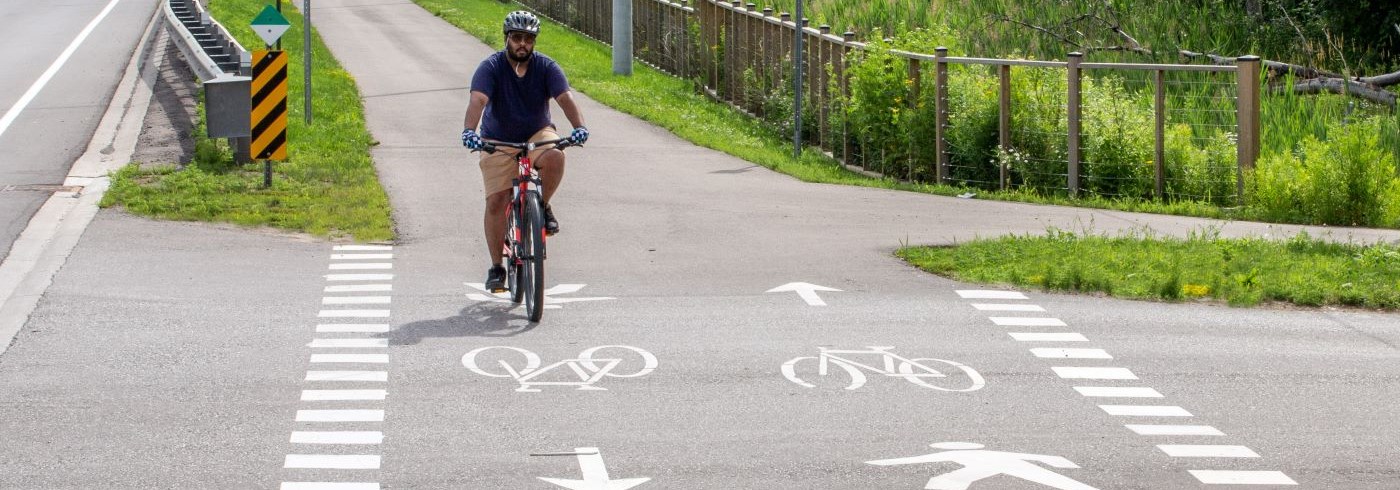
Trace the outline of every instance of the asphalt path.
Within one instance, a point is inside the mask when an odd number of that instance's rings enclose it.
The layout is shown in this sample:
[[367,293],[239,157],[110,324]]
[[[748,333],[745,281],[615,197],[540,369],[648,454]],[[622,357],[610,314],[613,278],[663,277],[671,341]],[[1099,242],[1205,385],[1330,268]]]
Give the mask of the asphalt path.
[[[107,109],[119,81],[159,3],[154,0],[79,0],[59,2],[0,2],[0,84],[0,118],[24,103],[8,126],[0,126],[0,189],[13,186],[12,190],[0,191],[0,254],[8,254],[14,241],[53,190],[50,186],[62,184],[75,160],[85,151],[101,117]],[[88,36],[64,59],[64,53],[84,31]],[[29,99],[24,96],[37,85],[38,89]],[[46,79],[45,74],[54,66],[58,67]],[[90,31],[86,28],[101,16]]]
[[[586,147],[570,150],[567,177],[554,205],[564,231],[550,240],[547,280],[554,305],[539,324],[477,289],[486,269],[479,172],[457,140],[471,71],[490,49],[407,1],[321,0],[314,7],[319,32],[359,85],[376,145],[373,158],[393,203],[400,240],[368,250],[271,233],[143,220],[114,210],[101,211],[0,364],[0,415],[7,444],[0,451],[0,488],[274,488],[287,483],[365,483],[361,486],[290,488],[607,488],[583,483],[610,480],[613,488],[1158,488],[1212,488],[1220,478],[1286,479],[1307,488],[1395,488],[1399,483],[1400,316],[1375,312],[1151,303],[1029,292],[982,299],[987,288],[925,275],[891,255],[900,243],[945,243],[1007,233],[1039,233],[1049,226],[1110,232],[1143,228],[1177,236],[1212,225],[1227,235],[1291,234],[1296,228],[949,198],[900,192],[802,183],[678,138],[578,95],[594,136]],[[863,385],[835,359],[823,377],[816,366],[825,353],[868,365]],[[795,292],[767,292],[795,281],[824,286],[810,301]],[[1335,236],[1395,240],[1396,232],[1331,229]],[[907,377],[927,366],[945,377]]]

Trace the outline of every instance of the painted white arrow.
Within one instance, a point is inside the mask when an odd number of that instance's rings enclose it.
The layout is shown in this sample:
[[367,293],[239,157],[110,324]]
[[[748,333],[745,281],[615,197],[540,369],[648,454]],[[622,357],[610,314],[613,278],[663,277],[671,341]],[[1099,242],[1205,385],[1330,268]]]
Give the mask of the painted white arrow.
[[796,282],[783,285],[767,291],[768,293],[781,292],[795,292],[807,303],[811,306],[826,306],[826,303],[815,293],[818,291],[841,292],[841,290],[803,282]]
[[573,490],[626,490],[649,481],[649,478],[634,478],[611,480],[598,448],[590,447],[574,448],[584,480],[578,480],[537,477],[544,481]]

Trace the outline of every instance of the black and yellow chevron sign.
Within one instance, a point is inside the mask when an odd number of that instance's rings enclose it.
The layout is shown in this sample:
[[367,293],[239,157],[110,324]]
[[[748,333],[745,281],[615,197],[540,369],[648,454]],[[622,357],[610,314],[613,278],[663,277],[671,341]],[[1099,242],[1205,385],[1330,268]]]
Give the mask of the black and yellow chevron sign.
[[288,57],[285,51],[260,50],[253,53],[253,78],[251,86],[251,121],[252,127],[250,152],[253,159],[285,161],[287,157],[287,73]]

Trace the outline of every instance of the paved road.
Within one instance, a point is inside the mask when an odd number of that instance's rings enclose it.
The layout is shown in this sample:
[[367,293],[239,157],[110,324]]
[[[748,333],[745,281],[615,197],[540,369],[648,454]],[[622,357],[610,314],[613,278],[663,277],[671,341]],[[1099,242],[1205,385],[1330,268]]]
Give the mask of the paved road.
[[[932,243],[1090,223],[1103,231],[1145,226],[1179,235],[1209,221],[969,200],[803,183],[702,148],[580,97],[595,137],[587,147],[571,151],[568,177],[555,205],[565,231],[550,242],[549,278],[556,305],[537,326],[473,287],[484,276],[478,173],[456,138],[471,68],[489,49],[407,2],[324,0],[316,3],[320,33],[358,82],[377,141],[374,158],[393,202],[401,240],[391,245],[362,247],[203,226],[153,222],[110,211],[100,213],[11,349],[0,356],[1,488],[275,488],[286,482],[368,484],[301,488],[605,488],[572,482],[612,480],[613,488],[960,488],[951,478],[975,488],[1211,488],[1231,478],[1259,483],[1289,481],[1311,488],[1394,488],[1400,484],[1400,408],[1400,316],[1392,314],[1157,304],[1028,292],[994,292],[917,272],[890,255],[901,242]],[[816,368],[824,353],[868,365],[861,385],[838,358],[823,377]],[[794,292],[766,292],[794,281],[826,286],[810,303]],[[1230,222],[1225,234],[1279,233],[1294,229]],[[1396,238],[1393,232],[1357,231],[1365,236]],[[945,377],[914,377],[927,366]]]
[[[0,260],[9,252],[12,244],[53,189],[44,187],[61,184],[76,159],[84,152],[102,115],[107,109],[118,82],[159,2],[148,0],[81,0],[61,2],[0,2],[0,84],[0,119],[14,113],[8,125],[0,120],[0,189],[16,185],[19,190],[0,190]],[[63,53],[85,32],[86,36],[66,58]]]

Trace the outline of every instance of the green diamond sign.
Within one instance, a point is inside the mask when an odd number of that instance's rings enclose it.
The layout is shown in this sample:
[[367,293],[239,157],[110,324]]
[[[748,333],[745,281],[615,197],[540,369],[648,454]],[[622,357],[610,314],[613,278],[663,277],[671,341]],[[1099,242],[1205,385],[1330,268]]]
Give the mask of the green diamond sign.
[[286,18],[282,16],[280,12],[272,6],[267,5],[252,22],[251,26],[258,36],[265,41],[265,44],[270,46],[276,43],[279,38],[291,27]]

